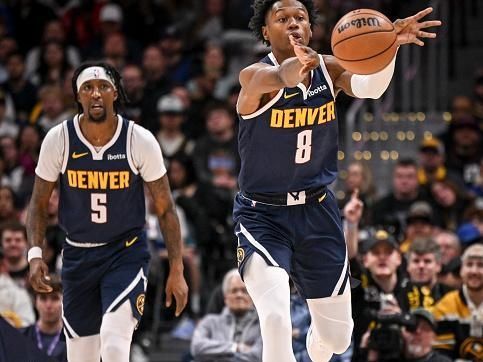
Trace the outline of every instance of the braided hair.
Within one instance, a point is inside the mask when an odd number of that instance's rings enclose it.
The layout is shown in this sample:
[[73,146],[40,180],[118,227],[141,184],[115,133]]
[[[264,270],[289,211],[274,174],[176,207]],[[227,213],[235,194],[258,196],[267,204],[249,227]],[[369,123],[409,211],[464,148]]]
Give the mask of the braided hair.
[[118,97],[114,102],[114,110],[117,114],[123,106],[129,102],[121,81],[122,78],[119,72],[114,67],[109,64],[105,62],[97,61],[99,62],[85,62],[80,65],[74,72],[72,79],[72,87],[74,95],[78,108],[78,114],[83,112],[82,106],[78,100],[77,79],[82,71],[90,67],[100,67],[104,68],[107,74],[112,80],[118,93]]
[[[269,46],[270,45],[269,41],[264,38],[262,31],[262,27],[266,25],[266,16],[269,10],[272,8],[273,4],[281,0],[255,0],[252,6],[254,10],[254,14],[250,20],[249,27],[252,31],[257,39],[262,41],[265,44]],[[316,10],[312,0],[297,0],[305,7],[308,13],[309,20],[311,27],[315,24],[317,16]]]

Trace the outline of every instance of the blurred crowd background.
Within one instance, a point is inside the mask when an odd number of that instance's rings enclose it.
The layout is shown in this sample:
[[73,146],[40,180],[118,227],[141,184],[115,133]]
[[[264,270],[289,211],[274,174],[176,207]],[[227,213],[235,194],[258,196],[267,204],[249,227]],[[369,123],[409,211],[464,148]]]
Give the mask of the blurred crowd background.
[[[78,112],[71,85],[72,70],[85,60],[106,60],[120,71],[129,101],[121,114],[152,131],[161,145],[181,225],[185,251],[186,276],[190,287],[190,305],[179,320],[174,318],[173,310],[164,307],[163,286],[168,266],[166,249],[149,198],[146,228],[152,256],[144,318],[134,337],[132,361],[261,361],[251,302],[231,269],[237,266],[231,213],[240,161],[237,150],[237,119],[235,107],[239,89],[239,70],[263,57],[270,49],[255,40],[247,26],[252,13],[250,0],[82,0],[7,0],[0,3],[0,220],[1,226],[0,315],[36,342],[31,326],[44,317],[60,323],[61,285],[50,297],[36,296],[28,285],[27,243],[24,224],[42,138],[49,129]],[[379,10],[395,21],[430,5],[436,8],[432,18],[444,20],[437,39],[423,48],[405,47],[399,51],[395,77],[385,96],[379,100],[355,100],[340,94],[338,100],[340,178],[332,187],[342,210],[356,188],[364,205],[364,213],[356,225],[358,241],[349,251],[353,276],[362,282],[353,290],[355,328],[352,348],[333,361],[409,360],[419,343],[427,343],[453,359],[483,361],[483,307],[468,290],[476,289],[481,299],[483,266],[483,191],[482,130],[483,110],[483,4],[476,0],[403,1],[391,0],[314,0],[319,13],[310,46],[322,54],[330,54],[330,33],[337,20],[349,10],[366,7]],[[58,192],[54,192],[49,205],[49,223],[44,254],[53,277],[59,275],[64,234],[57,220]],[[310,320],[305,303],[293,294],[294,347],[299,362],[307,361],[304,339]],[[217,337],[205,320],[210,312],[225,317],[217,322],[236,330]],[[244,347],[217,355],[205,354],[209,339]],[[404,323],[406,314],[423,323],[412,327]],[[66,358],[58,345],[57,360]],[[253,328],[246,341],[246,328]]]

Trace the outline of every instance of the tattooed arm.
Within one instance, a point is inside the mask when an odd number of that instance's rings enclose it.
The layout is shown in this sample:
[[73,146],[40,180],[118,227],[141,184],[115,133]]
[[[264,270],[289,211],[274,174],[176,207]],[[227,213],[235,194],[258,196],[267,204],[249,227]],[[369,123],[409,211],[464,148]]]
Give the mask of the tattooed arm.
[[172,302],[172,295],[176,300],[176,315],[178,317],[187,304],[188,289],[183,275],[182,244],[179,223],[166,174],[162,177],[152,182],[145,182],[151,194],[161,230],[167,247],[170,268],[166,288],[166,304],[169,308]]
[[[29,207],[26,228],[30,247],[36,246],[43,248],[44,241],[47,224],[47,209],[49,200],[56,183],[43,180],[41,177],[36,176],[32,195]],[[38,292],[49,292],[53,290],[48,283],[48,268],[45,262],[40,258],[33,258],[30,262],[30,282],[34,290]]]

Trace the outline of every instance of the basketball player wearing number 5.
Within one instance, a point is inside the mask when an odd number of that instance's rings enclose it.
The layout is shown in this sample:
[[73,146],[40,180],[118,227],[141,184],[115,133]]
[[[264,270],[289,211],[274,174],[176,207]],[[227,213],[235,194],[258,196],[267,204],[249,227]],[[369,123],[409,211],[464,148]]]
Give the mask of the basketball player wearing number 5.
[[[307,337],[307,347],[311,359],[316,362],[328,361],[334,353],[343,353],[350,344],[352,328],[350,289],[347,251],[339,212],[334,196],[326,187],[336,179],[337,167],[338,137],[335,97],[341,91],[358,98],[379,98],[386,89],[392,77],[395,60],[380,72],[369,75],[355,75],[342,68],[332,56],[318,54],[308,46],[314,21],[314,6],[311,0],[254,0],[254,15],[249,25],[258,38],[270,45],[272,52],[260,61],[242,70],[239,77],[242,88],[238,99],[237,110],[239,117],[239,150],[241,158],[240,191],[235,199],[234,214],[235,230],[238,240],[237,256],[240,271],[259,314],[263,343],[263,362],[295,362],[291,342],[290,298],[289,275],[300,293],[307,301],[312,319],[312,324]],[[440,25],[439,21],[419,21],[433,10],[429,8],[411,17],[394,22],[398,45],[411,44],[423,45],[421,38],[434,38],[435,34],[426,32],[420,29]]]
[[176,315],[180,314],[187,302],[187,286],[183,276],[182,247],[178,220],[171,195],[159,144],[150,132],[117,114],[121,104],[126,100],[119,73],[110,64],[100,63],[84,63],[74,72],[72,85],[80,113],[50,130],[42,143],[27,223],[28,237],[32,247],[28,253],[31,286],[39,293],[52,291],[47,275],[48,269],[42,258],[42,247],[46,228],[47,204],[57,180],[60,186],[59,221],[66,233],[62,256],[63,316],[69,362],[119,362],[128,362],[132,334],[143,313],[149,255],[144,234],[145,216],[144,183],[152,195],[161,229],[167,245],[170,268],[166,286],[167,304],[171,304],[173,296],[176,300]]

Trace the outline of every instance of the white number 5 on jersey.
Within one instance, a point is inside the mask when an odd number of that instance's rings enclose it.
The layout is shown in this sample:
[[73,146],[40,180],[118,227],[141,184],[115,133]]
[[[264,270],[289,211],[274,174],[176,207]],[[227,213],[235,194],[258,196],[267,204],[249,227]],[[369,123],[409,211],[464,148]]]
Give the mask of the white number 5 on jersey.
[[91,218],[92,222],[101,224],[107,222],[107,195],[104,193],[92,193],[91,196],[91,211],[92,209]]

